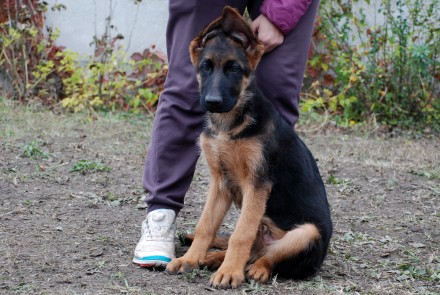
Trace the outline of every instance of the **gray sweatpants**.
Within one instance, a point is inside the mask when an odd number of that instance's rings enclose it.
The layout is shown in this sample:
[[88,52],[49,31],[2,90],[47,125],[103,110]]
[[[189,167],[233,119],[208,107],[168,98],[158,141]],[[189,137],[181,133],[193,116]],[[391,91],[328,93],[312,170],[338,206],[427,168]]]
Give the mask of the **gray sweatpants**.
[[[174,209],[177,214],[184,204],[184,197],[192,180],[197,160],[200,154],[199,148],[196,143],[204,125],[203,113],[199,105],[199,95],[195,71],[190,61],[188,48],[191,40],[211,21],[220,16],[224,6],[230,5],[244,12],[246,5],[252,20],[260,14],[259,10],[262,0],[169,0],[169,18],[167,28],[167,50],[169,62],[169,70],[165,85],[165,91],[161,94],[155,117],[150,147],[146,158],[143,182],[144,187],[149,193],[147,198],[148,212],[159,208]],[[313,0],[308,10],[294,29],[286,35],[283,44],[271,52],[263,56],[256,72],[259,87],[272,102],[281,114],[293,127],[298,119],[298,109],[299,97],[315,18],[319,4],[319,0]]]

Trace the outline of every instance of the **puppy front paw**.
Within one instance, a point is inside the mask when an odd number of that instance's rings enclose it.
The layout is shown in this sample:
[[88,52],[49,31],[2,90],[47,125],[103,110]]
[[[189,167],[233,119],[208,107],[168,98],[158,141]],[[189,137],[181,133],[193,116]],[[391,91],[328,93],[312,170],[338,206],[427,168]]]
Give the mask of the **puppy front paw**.
[[199,262],[197,259],[193,259],[187,258],[185,256],[178,258],[174,258],[166,267],[165,271],[170,274],[177,274],[189,272],[195,269],[199,269]]
[[210,280],[211,287],[212,286],[218,288],[236,288],[242,284],[244,280],[244,272],[242,269],[238,269],[233,267],[220,267],[217,272],[213,274]]

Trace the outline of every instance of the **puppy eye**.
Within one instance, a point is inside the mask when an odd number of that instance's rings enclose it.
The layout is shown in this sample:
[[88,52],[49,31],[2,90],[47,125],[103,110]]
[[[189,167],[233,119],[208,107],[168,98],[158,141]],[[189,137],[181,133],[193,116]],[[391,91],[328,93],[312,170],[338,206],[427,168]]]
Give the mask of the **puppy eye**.
[[236,73],[234,72],[238,72],[240,69],[241,68],[237,65],[233,65],[231,66],[230,67],[230,71]]
[[241,70],[240,66],[236,63],[232,61],[229,61],[226,65],[225,70],[232,73],[236,73],[240,71]]
[[211,69],[211,67],[209,63],[207,62],[203,62],[200,66],[200,70],[205,72],[209,72]]

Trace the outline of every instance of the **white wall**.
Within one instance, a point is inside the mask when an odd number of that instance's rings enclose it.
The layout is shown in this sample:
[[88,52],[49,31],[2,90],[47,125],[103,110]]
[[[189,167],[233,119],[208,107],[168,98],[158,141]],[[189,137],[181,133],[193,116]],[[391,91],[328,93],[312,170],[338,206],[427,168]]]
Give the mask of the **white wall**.
[[[135,4],[136,0],[45,0],[49,3],[49,7],[46,17],[47,25],[60,29],[61,33],[57,43],[81,54],[93,54],[93,48],[90,44],[93,40],[93,36],[102,36],[105,30],[106,21],[105,18],[112,14],[112,23],[115,27],[111,32],[112,37],[120,33],[126,38],[117,44],[124,44],[130,53],[142,50],[149,47],[154,44],[165,53],[166,49],[165,31],[168,14],[168,0],[139,0],[141,3]],[[383,15],[377,13],[381,0],[371,0],[368,5],[366,1],[355,2],[355,11],[362,8],[370,25],[375,25],[380,26],[383,21]],[[63,4],[67,7],[65,11],[52,11],[50,7],[55,4]],[[353,34],[354,39],[358,38]]]
[[[92,54],[94,47],[90,45],[95,35],[100,36],[105,32],[106,19],[109,15],[113,15],[111,23],[115,26],[111,31],[111,37],[121,33],[125,39],[118,42],[118,44],[124,44],[129,52],[141,51],[149,47],[154,44],[165,53],[166,49],[165,36],[168,13],[168,0],[143,0],[139,3],[135,5],[135,0],[46,0],[49,4],[49,8],[46,14],[46,25],[59,29],[61,33],[56,43],[80,54]],[[67,10],[61,11],[52,11],[50,7],[55,4],[64,4]]]

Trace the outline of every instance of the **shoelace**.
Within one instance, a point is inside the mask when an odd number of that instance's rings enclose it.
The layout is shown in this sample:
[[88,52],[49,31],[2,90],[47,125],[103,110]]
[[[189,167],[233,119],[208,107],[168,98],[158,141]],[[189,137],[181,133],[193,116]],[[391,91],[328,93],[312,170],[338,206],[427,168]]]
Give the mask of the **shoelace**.
[[152,235],[150,230],[149,227],[148,222],[145,222],[145,228],[144,226],[142,236],[144,240],[147,240],[152,239]]
[[[152,232],[161,232],[162,229],[166,227],[162,226],[155,226],[150,228],[148,221],[145,223],[144,233],[143,231],[142,237],[146,240],[150,240],[154,237],[153,236]],[[171,226],[167,228],[166,233],[165,235],[159,235],[161,236],[168,239],[173,237],[173,235],[172,231],[168,230],[174,225],[172,223]]]

